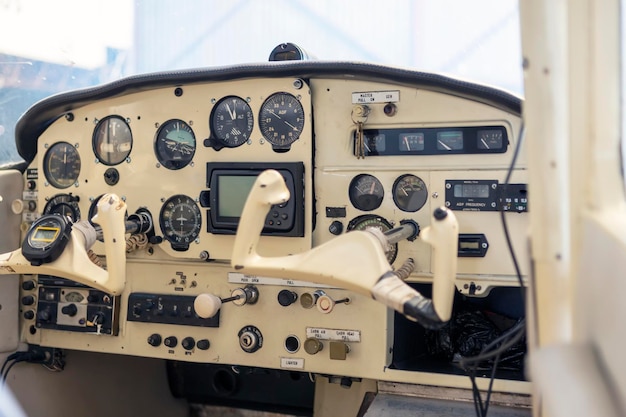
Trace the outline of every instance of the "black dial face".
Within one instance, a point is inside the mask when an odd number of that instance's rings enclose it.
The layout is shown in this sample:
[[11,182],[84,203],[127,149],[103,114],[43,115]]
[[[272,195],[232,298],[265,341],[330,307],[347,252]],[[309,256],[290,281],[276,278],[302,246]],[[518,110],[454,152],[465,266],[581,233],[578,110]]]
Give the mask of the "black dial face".
[[299,100],[293,95],[286,93],[276,93],[269,97],[263,104],[260,111],[259,120],[259,126],[263,136],[273,147],[286,149],[295,141],[299,138],[303,130],[305,119],[303,108]]
[[363,211],[371,211],[377,209],[382,203],[384,195],[384,190],[381,182],[374,176],[367,174],[361,174],[355,177],[354,177],[349,186],[349,198],[354,207]]
[[397,178],[393,186],[393,198],[398,208],[404,211],[411,212],[417,211],[425,205],[428,195],[427,189],[423,180],[416,176],[410,174],[406,174]]
[[[369,214],[367,215],[359,216],[349,222],[347,227],[347,231],[358,230],[364,231],[369,228],[376,228],[383,232],[385,232],[392,229],[392,225],[385,219],[376,215]],[[387,260],[391,264],[395,261],[397,254],[397,243],[389,246],[389,249],[386,253]]]
[[175,170],[180,169],[188,165],[192,160],[195,153],[196,145],[196,139],[193,130],[186,122],[176,119],[168,121],[161,125],[157,132],[154,146],[156,156],[161,165],[168,169]]
[[124,119],[119,116],[110,116],[103,119],[99,122],[94,130],[92,144],[94,152],[99,161],[106,165],[116,165],[125,160],[131,152],[133,141],[130,127]]
[[222,144],[227,147],[237,147],[249,140],[254,126],[254,118],[252,110],[246,101],[241,98],[232,96],[221,99],[214,108],[211,116],[210,125],[211,131],[214,137]]
[[437,139],[437,150],[444,151],[459,151],[463,150],[463,131],[445,131],[443,132],[438,132],[436,137]]
[[79,197],[68,194],[58,194],[51,198],[46,204],[43,211],[43,214],[57,214],[65,217],[69,217],[73,222],[80,220],[80,210],[78,206]]
[[167,200],[162,207],[160,214],[160,226],[165,239],[171,242],[173,247],[182,248],[187,249],[190,243],[194,241],[198,236],[200,232],[202,223],[201,212],[195,201],[189,197],[184,195],[175,195]]
[[75,147],[66,142],[58,142],[51,146],[47,151],[44,157],[43,162],[44,175],[49,183],[54,187],[62,189],[67,188],[75,184],[80,173],[81,165],[80,157]]
[[477,148],[485,150],[494,150],[503,148],[503,135],[502,130],[496,129],[488,129],[484,130],[479,130],[477,136]]

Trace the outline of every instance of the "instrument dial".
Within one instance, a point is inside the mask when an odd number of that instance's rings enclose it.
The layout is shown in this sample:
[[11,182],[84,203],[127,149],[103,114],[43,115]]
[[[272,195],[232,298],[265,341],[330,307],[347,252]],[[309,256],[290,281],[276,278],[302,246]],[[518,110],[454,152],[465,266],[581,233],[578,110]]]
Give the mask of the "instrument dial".
[[421,178],[410,174],[406,174],[397,178],[393,186],[393,199],[399,209],[409,212],[415,212],[422,208],[426,202],[428,197],[427,187]]
[[108,116],[100,121],[97,125],[93,133],[92,144],[93,150],[99,161],[106,165],[110,166],[119,164],[127,158],[131,151],[133,142],[131,130],[127,122],[121,116]]
[[303,107],[298,99],[294,96],[288,93],[275,93],[267,99],[263,104],[260,111],[259,120],[259,126],[264,138],[276,149],[289,149],[290,145],[298,139],[303,131],[305,119]]
[[[384,232],[392,229],[392,225],[385,219],[376,215],[368,214],[357,217],[350,221],[347,227],[347,231],[358,230],[364,231],[369,228],[376,228]],[[398,247],[396,243],[389,246],[389,249],[386,253],[387,260],[391,264],[396,260]]]
[[496,129],[488,129],[486,130],[479,130],[477,136],[477,145],[478,149],[490,150],[501,149],[503,148],[503,135],[502,130]]
[[443,131],[437,133],[437,150],[450,151],[462,151],[464,146],[463,141],[463,131]]
[[77,222],[80,218],[80,210],[78,206],[79,198],[78,196],[73,196],[70,194],[59,194],[52,197],[46,204],[43,211],[43,214],[57,214],[65,217],[69,217],[73,223]]
[[162,124],[157,132],[154,147],[156,156],[161,165],[168,169],[177,170],[186,166],[192,161],[196,148],[196,140],[195,135],[190,125],[183,121],[176,119],[172,119]]
[[254,118],[252,110],[246,101],[241,98],[234,96],[230,96],[224,98],[217,103],[211,115],[210,126],[213,136],[224,146],[233,148],[242,145],[249,139],[254,127]]
[[75,184],[80,173],[81,165],[81,161],[78,152],[74,146],[66,142],[57,142],[49,148],[44,156],[43,163],[44,174],[48,182],[54,187],[62,189],[67,188]]
[[160,214],[160,226],[165,238],[172,244],[172,248],[176,250],[187,250],[190,244],[198,237],[201,230],[202,221],[201,212],[195,201],[191,198],[185,195],[175,195],[170,198],[163,204]]
[[371,211],[377,209],[382,203],[384,195],[384,191],[382,183],[374,176],[367,174],[360,174],[353,178],[349,187],[349,198],[354,207],[363,211]]

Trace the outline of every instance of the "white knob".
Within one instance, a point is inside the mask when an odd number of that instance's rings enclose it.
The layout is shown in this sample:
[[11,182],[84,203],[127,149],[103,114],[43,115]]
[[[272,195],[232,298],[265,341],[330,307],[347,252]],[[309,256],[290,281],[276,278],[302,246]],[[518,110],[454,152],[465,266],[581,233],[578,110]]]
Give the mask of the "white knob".
[[207,319],[215,316],[221,307],[222,303],[221,299],[213,294],[204,293],[197,296],[194,301],[194,309],[196,313],[199,317]]

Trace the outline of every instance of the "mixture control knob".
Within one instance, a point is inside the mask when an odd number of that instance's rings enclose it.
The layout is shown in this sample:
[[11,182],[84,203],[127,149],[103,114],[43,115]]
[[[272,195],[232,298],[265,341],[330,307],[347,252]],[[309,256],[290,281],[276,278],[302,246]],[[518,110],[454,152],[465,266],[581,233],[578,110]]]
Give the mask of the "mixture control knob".
[[210,318],[215,316],[221,307],[222,303],[222,299],[212,294],[204,293],[197,296],[194,301],[194,309],[196,314],[200,317],[206,319]]
[[161,335],[155,333],[155,334],[150,335],[147,339],[148,344],[154,347],[156,347],[160,346],[162,342],[162,338]]
[[305,340],[304,344],[304,348],[307,353],[311,355],[313,355],[319,352],[323,349],[323,345],[322,342],[317,339],[313,338],[309,338]]
[[190,350],[194,349],[194,348],[196,345],[195,339],[191,337],[186,337],[182,340],[181,344],[184,349],[189,351]]
[[76,315],[78,310],[75,304],[72,303],[63,307],[62,307],[61,311],[62,313],[71,317],[75,316]]
[[278,302],[281,306],[286,307],[292,304],[296,301],[298,297],[297,293],[294,292],[290,290],[284,289],[279,292],[277,297],[278,301]]
[[210,343],[208,339],[202,339],[198,341],[196,345],[198,349],[203,350],[208,350],[210,346]]
[[164,345],[170,348],[173,348],[177,346],[178,342],[177,338],[174,336],[168,336],[164,341]]

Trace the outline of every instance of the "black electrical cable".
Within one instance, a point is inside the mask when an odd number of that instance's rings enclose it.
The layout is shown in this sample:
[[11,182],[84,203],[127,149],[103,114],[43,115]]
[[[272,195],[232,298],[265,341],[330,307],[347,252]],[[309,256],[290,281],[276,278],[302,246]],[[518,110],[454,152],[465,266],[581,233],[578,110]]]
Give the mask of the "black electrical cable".
[[25,360],[26,359],[21,358],[17,358],[19,359],[15,359],[7,368],[6,371],[2,376],[2,383],[3,385],[6,384],[6,381],[10,371],[16,364],[21,362]]
[[[500,360],[501,354],[519,342],[525,334],[525,319],[522,319],[515,325],[509,329],[502,335],[487,345],[482,349],[480,354],[470,357],[461,359],[460,364],[463,369],[467,372],[472,384],[472,389],[476,413],[477,417],[486,417],[489,407],[497,367]],[[519,285],[522,302],[522,308],[525,309],[526,301],[525,287],[523,281],[521,271],[512,243],[504,210],[500,210],[500,214],[502,227],[507,245],[515,270]],[[486,398],[484,404],[478,387],[476,383],[476,370],[479,363],[495,357],[494,361],[492,365],[492,370]],[[525,136],[525,124],[522,122],[513,156],[507,172],[503,186],[505,190],[509,183],[520,152],[522,142]],[[495,346],[495,350],[489,350]]]
[[4,378],[1,377],[4,375],[5,369],[10,361],[14,361],[21,353],[22,352],[14,352],[13,354],[9,355],[8,355],[3,364],[1,369],[0,370],[0,380]]

